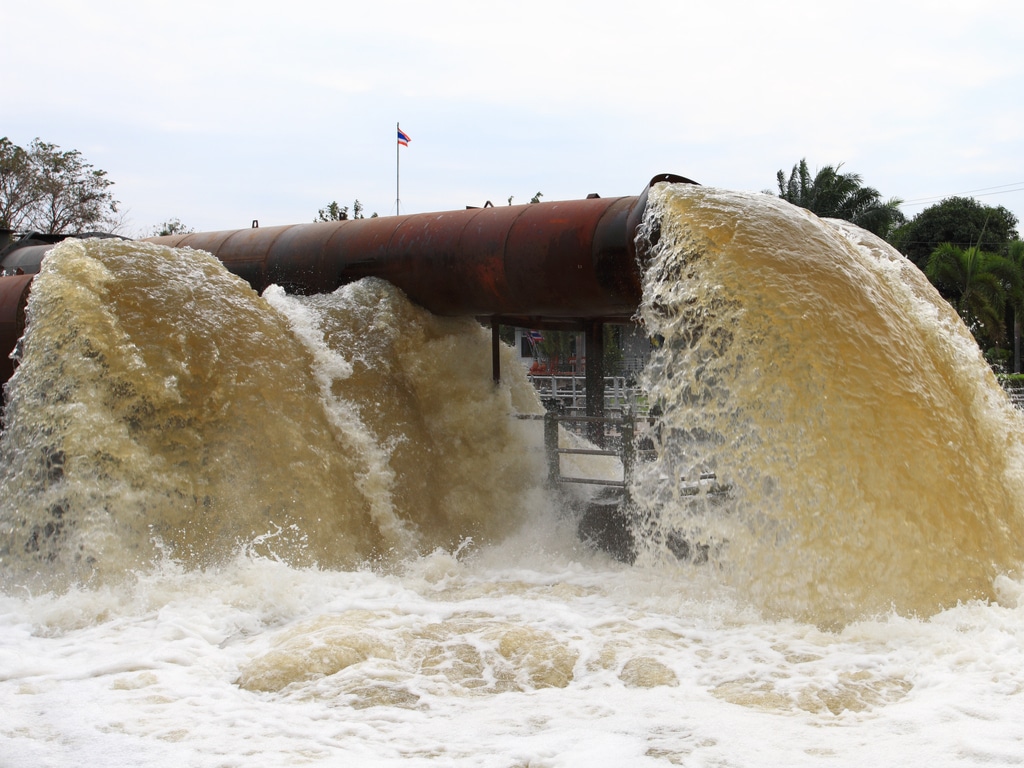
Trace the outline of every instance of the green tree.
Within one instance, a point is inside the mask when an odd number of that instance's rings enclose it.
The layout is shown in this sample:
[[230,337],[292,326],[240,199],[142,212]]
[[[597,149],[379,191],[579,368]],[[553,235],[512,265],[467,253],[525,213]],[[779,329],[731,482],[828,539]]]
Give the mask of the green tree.
[[1024,288],[1024,271],[1009,258],[983,250],[977,246],[962,248],[950,243],[943,243],[932,252],[924,272],[953,306],[984,349],[991,345],[997,345],[1005,339],[1005,311],[1013,296]]
[[152,236],[166,236],[191,233],[196,230],[183,224],[177,217],[167,220],[152,230]]
[[35,201],[37,192],[32,182],[33,177],[30,157],[24,149],[10,141],[6,136],[0,139],[0,229],[21,230],[25,229],[28,215]]
[[[542,192],[538,191],[530,200],[530,204],[539,204],[540,200],[543,196]],[[513,203],[514,196],[509,196],[507,200],[510,207]],[[490,203],[487,204],[490,205]]]
[[[1013,369],[1013,373],[1021,373],[1021,352],[1022,318],[1024,318],[1024,280],[1011,293],[1010,300],[1012,305]],[[1009,244],[1007,257],[1024,276],[1024,241],[1016,239]]]
[[960,248],[978,247],[983,251],[1006,255],[1011,241],[1017,238],[1017,217],[1002,206],[984,206],[972,197],[951,197],[923,210],[894,232],[889,241],[923,270],[937,247],[946,242]]
[[338,201],[333,201],[324,208],[319,209],[317,217],[313,222],[323,222],[348,220],[348,206],[339,206]]
[[860,175],[851,173],[839,173],[842,164],[835,166],[824,166],[812,176],[806,161],[803,159],[793,167],[788,179],[782,169],[777,172],[779,197],[793,204],[804,208],[821,217],[847,220],[883,238],[888,237],[893,228],[905,220],[900,210],[901,200],[894,197],[884,202],[876,189],[864,186]]
[[49,234],[79,233],[93,229],[110,229],[121,222],[116,218],[118,203],[109,189],[113,184],[104,171],[96,169],[76,150],[61,150],[57,145],[34,139],[27,150],[16,146],[5,137],[0,142],[0,224],[17,231],[37,231]]
[[568,371],[570,366],[570,360],[576,356],[576,333],[571,331],[546,330],[543,334],[543,338],[537,345],[543,356],[547,358],[553,369],[561,371]]
[[[337,201],[333,201],[327,206],[319,210],[318,215],[314,222],[344,221],[350,219],[348,206],[340,206]],[[351,219],[361,219],[365,218],[363,214],[364,208],[363,204],[357,199],[353,202]],[[378,213],[373,213],[369,218],[374,218],[378,217]]]
[[[567,373],[570,369],[574,358],[580,363],[577,341],[580,337],[580,332],[576,331],[544,330],[542,334],[543,338],[536,345],[539,352],[555,370]],[[622,325],[605,324],[604,329],[604,362],[606,375],[620,375],[624,358],[622,347]]]

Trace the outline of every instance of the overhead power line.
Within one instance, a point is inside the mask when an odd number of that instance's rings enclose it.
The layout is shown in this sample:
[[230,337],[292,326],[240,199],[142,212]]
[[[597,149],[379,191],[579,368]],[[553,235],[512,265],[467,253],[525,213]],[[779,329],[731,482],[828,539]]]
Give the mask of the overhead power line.
[[900,207],[919,205],[944,200],[951,197],[971,195],[972,196],[989,196],[1024,191],[1024,181],[1017,182],[972,190],[963,193],[929,197],[906,200],[901,203]]

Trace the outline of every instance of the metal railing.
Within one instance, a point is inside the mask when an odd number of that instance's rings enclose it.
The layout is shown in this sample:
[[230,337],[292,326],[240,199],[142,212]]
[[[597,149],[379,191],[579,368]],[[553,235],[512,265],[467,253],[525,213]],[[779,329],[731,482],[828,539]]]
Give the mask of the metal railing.
[[[548,482],[553,485],[568,483],[603,486],[620,489],[627,494],[630,478],[637,460],[650,452],[638,448],[636,441],[636,429],[638,422],[649,421],[649,417],[635,416],[627,406],[618,415],[588,416],[562,412],[550,411],[543,415],[520,415],[521,419],[543,420]],[[622,467],[622,479],[589,478],[563,474],[560,457],[567,455],[592,456],[618,458]],[[562,447],[560,439],[560,425],[582,426],[590,433],[592,448]],[[593,440],[595,427],[600,434]]]
[[[552,484],[571,483],[598,485],[626,489],[635,461],[636,448],[634,444],[635,426],[635,419],[626,412],[621,418],[569,415],[550,412],[544,416],[545,445],[548,467],[548,479]],[[623,472],[623,480],[612,480],[566,476],[561,473],[561,455],[583,455],[616,457],[621,461]],[[618,427],[619,438],[617,448],[598,447],[594,448],[564,448],[560,446],[559,435],[559,423],[574,423],[598,426],[606,437],[608,426]],[[604,439],[597,442],[608,444]]]
[[[528,378],[542,400],[564,411],[577,412],[584,410],[586,405],[586,379],[584,375],[570,374],[529,374]],[[623,376],[604,377],[605,389],[605,410],[628,407],[635,413],[642,411],[644,403],[641,390],[629,384],[627,378]]]
[[[637,426],[645,423],[653,427],[657,419],[648,415],[634,415],[627,408],[619,416],[583,416],[552,412],[541,415],[517,415],[518,419],[544,421],[544,446],[546,457],[548,482],[554,486],[567,483],[604,486],[622,490],[627,495],[631,477],[638,461],[650,461],[656,457],[655,444],[641,433],[639,441]],[[621,462],[622,480],[616,480],[565,475],[562,470],[561,456],[576,455],[617,458]],[[562,447],[560,425],[581,425],[601,428],[604,438],[590,448]],[[727,494],[731,486],[719,482],[715,471],[702,470],[696,480],[683,481],[679,490],[683,496],[694,496],[704,493],[715,496]]]

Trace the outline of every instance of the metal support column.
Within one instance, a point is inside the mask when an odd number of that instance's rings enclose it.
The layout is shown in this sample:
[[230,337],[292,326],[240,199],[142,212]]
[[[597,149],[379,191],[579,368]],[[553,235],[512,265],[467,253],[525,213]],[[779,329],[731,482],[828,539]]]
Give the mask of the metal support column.
[[[586,337],[586,369],[585,373],[586,389],[586,415],[592,417],[603,417],[605,412],[604,349],[604,327],[601,321],[587,321],[585,329]],[[603,425],[599,423],[591,423],[590,428],[591,441],[600,446],[604,446],[605,440]]]
[[491,340],[492,362],[492,377],[495,385],[499,385],[501,376],[500,355],[500,349],[499,324],[496,318],[492,318],[491,323]]
[[557,414],[548,410],[544,417],[544,438],[548,469],[548,482],[553,486],[559,483],[561,475],[559,445],[559,430]]

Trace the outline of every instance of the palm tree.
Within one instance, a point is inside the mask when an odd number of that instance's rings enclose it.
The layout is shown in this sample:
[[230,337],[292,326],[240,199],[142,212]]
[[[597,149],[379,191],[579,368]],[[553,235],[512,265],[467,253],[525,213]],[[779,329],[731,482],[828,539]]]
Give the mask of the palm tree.
[[905,218],[899,208],[903,202],[896,197],[884,202],[877,190],[863,185],[860,175],[838,172],[842,165],[822,167],[812,178],[805,158],[793,167],[788,179],[782,170],[778,170],[777,177],[780,197],[819,216],[847,220],[883,238],[897,225],[904,222]]
[[948,243],[944,243],[933,251],[927,265],[925,273],[942,294],[947,298],[976,337],[984,337],[998,344],[1005,336],[1005,310],[1008,302],[1024,289],[1024,270],[1011,259],[992,253],[983,251],[978,247],[960,248]]
[[[1024,280],[1022,280],[1017,289],[1013,291],[1010,298],[1013,308],[1013,373],[1021,373],[1021,337],[1022,315],[1024,311]],[[1010,242],[1008,250],[1008,258],[1024,275],[1024,241],[1017,239]]]

